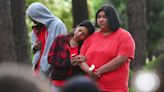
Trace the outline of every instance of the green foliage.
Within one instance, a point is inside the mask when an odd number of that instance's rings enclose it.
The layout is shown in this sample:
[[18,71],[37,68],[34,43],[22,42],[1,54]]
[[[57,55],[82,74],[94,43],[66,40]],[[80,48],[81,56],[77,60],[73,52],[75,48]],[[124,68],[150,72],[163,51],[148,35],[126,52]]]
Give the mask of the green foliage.
[[94,4],[94,0],[87,0],[88,8],[89,18],[93,23],[95,20],[95,15]]
[[150,70],[150,71],[155,69],[155,68],[157,65],[159,61],[158,62],[158,57],[157,59],[149,61],[149,63],[144,66],[143,67],[144,70]]
[[136,90],[135,89],[131,87],[130,89],[129,87],[129,92],[136,92]]
[[160,40],[162,39],[163,36],[164,38],[164,30],[163,32],[164,26],[163,27],[164,21],[164,8],[163,4],[164,6],[164,1],[162,0],[147,0],[147,15],[148,31],[147,29],[148,37],[148,47],[149,53],[153,53],[159,51],[157,50],[161,50],[161,48],[159,47],[161,43],[160,44]]
[[97,1],[93,1],[93,7],[95,12],[104,4],[104,0],[95,0]]
[[143,67],[144,70],[147,70],[152,71],[156,69],[158,64],[161,62],[162,62],[162,58],[164,57],[164,53],[158,56],[158,57],[151,61],[147,64],[144,66]]

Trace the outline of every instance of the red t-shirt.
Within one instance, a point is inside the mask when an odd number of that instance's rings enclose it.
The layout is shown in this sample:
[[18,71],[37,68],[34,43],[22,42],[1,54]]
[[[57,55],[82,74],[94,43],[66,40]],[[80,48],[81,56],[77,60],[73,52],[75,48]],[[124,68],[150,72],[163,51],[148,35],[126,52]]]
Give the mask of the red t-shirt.
[[46,37],[48,33],[46,30],[46,29],[45,25],[42,29],[41,28],[38,34],[36,31],[36,29],[34,29],[34,32],[36,36],[37,40],[37,41],[41,41],[41,47],[40,56],[36,67],[34,71],[34,75],[38,76],[40,71],[40,60],[43,53],[46,40]]
[[130,59],[132,59],[134,58],[134,54],[135,44],[133,39],[131,35],[126,30],[119,28],[118,30],[108,35],[103,35],[101,31],[96,32],[88,38],[86,39],[81,48],[80,54],[85,55],[87,58],[87,62],[90,67],[91,63],[95,65],[95,69],[97,69],[103,65],[109,62],[118,55],[123,55],[128,57],[129,59],[129,60],[122,65],[120,67],[113,71],[108,72],[102,75],[97,81],[97,82],[99,86],[102,91],[111,92],[128,92],[128,81],[129,67]]

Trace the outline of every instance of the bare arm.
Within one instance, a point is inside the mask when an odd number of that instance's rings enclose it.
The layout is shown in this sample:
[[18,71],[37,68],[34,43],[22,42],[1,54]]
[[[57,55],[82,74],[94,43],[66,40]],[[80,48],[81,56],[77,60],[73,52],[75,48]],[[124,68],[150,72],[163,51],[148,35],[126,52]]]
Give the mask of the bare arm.
[[86,62],[82,62],[80,65],[80,67],[82,70],[88,74],[91,74],[91,71],[89,71],[89,66]]
[[120,55],[119,55],[113,59],[109,62],[105,64],[96,70],[98,73],[98,74],[102,75],[100,74],[107,73],[108,72],[116,69],[120,66],[129,59],[128,58],[128,57]]
[[90,73],[89,68],[89,66],[86,62],[86,57],[82,55],[78,55],[76,56],[75,56],[71,58],[71,62],[73,66],[79,65],[79,66],[84,72],[89,73]]
[[[98,73],[95,71],[94,70],[95,66],[93,65],[89,66],[86,62],[86,60],[87,60],[85,56],[81,55],[80,55],[73,57],[71,60],[72,63],[75,67],[75,65],[79,65],[80,68],[91,77],[95,79],[99,77],[100,77],[99,73]],[[74,63],[73,64],[73,62],[74,62]],[[93,66],[94,66],[94,67],[93,68]]]

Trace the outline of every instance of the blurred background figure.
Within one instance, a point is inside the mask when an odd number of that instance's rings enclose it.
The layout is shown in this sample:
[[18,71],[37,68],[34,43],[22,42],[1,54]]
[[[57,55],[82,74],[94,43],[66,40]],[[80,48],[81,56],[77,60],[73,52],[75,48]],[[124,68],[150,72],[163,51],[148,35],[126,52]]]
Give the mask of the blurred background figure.
[[36,78],[35,78],[32,76],[31,67],[30,67],[23,65],[12,63],[4,63],[6,64],[1,64],[0,67],[0,92],[50,92],[50,86],[47,80],[40,80]]
[[100,91],[97,86],[94,82],[95,81],[93,81],[90,79],[86,78],[83,76],[78,76],[76,77],[75,77],[71,79],[68,81],[67,82],[63,87],[62,86],[61,92],[100,92]]

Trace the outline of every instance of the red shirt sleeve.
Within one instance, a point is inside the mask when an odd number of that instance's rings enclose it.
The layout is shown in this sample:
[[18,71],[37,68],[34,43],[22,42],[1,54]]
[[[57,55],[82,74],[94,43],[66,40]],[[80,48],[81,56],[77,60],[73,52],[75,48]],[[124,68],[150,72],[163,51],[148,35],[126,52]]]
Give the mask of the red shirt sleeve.
[[135,43],[131,35],[129,33],[124,35],[123,34],[120,44],[119,49],[119,53],[117,54],[126,56],[130,59],[134,59],[135,49]]

